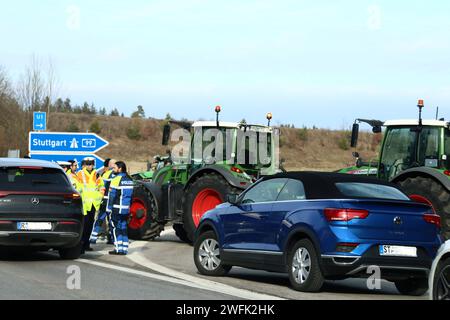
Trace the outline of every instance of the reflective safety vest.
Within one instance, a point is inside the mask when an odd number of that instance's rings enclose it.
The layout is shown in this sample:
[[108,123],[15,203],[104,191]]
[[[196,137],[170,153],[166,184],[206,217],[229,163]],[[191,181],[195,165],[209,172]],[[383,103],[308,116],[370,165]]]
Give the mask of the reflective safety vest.
[[112,212],[114,214],[122,215],[126,216],[129,215],[132,198],[133,191],[134,187],[134,183],[132,179],[128,177],[126,173],[119,173],[112,179],[109,192],[109,199],[107,209],[108,212]]
[[88,212],[92,210],[92,206],[97,210],[99,210],[102,201],[104,190],[104,184],[102,179],[100,178],[95,170],[89,173],[85,168],[77,173],[77,177],[80,185],[81,185],[80,190],[83,202],[84,215],[87,215]]
[[107,202],[109,198],[109,190],[112,179],[116,176],[113,170],[109,170],[104,172],[101,174],[101,177],[103,181],[105,190],[103,198],[104,201]]
[[68,177],[70,182],[76,191],[81,192],[81,184],[76,174],[71,171],[71,169],[69,169],[66,173],[66,174]]

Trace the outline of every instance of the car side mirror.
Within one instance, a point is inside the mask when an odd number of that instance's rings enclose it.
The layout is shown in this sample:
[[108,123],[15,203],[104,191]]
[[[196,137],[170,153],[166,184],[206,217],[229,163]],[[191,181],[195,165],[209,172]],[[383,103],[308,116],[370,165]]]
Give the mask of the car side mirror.
[[359,125],[358,123],[354,123],[353,125],[351,139],[351,147],[354,148],[357,146],[358,139],[359,133]]
[[232,205],[237,205],[238,203],[238,195],[236,194],[228,194],[227,197],[227,202],[231,204]]

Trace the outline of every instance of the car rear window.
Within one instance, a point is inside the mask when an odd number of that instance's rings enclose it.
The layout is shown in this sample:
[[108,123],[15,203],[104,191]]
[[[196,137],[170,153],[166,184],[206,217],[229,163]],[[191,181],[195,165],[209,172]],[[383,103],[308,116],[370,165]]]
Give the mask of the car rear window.
[[46,168],[29,168],[10,167],[6,168],[0,168],[0,190],[7,191],[18,191],[63,192],[70,191],[72,188],[65,174],[61,170]]
[[336,183],[336,186],[340,192],[344,195],[348,197],[357,198],[372,198],[377,199],[400,200],[410,200],[404,193],[397,189],[393,187],[384,185],[367,183],[360,183],[346,182],[344,183]]

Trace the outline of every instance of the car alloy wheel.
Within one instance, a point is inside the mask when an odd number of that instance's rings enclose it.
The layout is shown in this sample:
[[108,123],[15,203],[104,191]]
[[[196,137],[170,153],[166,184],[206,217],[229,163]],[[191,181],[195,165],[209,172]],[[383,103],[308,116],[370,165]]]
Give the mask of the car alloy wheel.
[[297,249],[294,255],[292,263],[292,273],[296,282],[299,284],[304,284],[308,280],[311,270],[311,259],[309,251],[305,247],[301,247]]
[[198,257],[201,264],[203,268],[204,268],[208,271],[214,271],[221,265],[219,245],[215,239],[205,239],[201,244],[198,253]]
[[450,300],[450,265],[448,265],[442,269],[437,280],[437,300]]

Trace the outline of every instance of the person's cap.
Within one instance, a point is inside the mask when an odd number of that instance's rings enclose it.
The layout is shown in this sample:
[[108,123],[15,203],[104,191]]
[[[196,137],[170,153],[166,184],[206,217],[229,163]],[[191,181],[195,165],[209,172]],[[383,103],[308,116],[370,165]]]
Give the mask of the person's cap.
[[95,163],[95,158],[91,157],[87,157],[83,159],[83,162],[87,165],[94,165]]
[[71,166],[71,163],[67,161],[57,161],[57,164],[61,166],[62,167],[67,166]]

